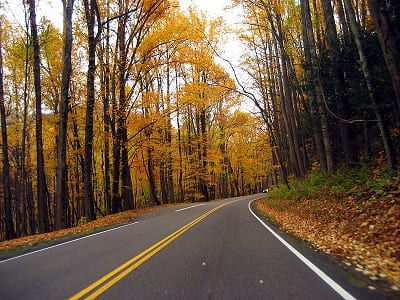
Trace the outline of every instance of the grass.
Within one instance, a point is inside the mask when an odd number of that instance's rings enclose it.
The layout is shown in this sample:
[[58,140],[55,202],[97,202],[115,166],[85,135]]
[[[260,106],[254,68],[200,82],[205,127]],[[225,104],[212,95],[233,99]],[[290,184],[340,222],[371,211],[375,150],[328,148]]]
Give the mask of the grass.
[[365,193],[383,195],[385,191],[392,183],[394,177],[399,174],[390,169],[383,169],[371,171],[370,167],[366,164],[361,164],[356,167],[351,169],[345,168],[340,168],[331,174],[319,172],[312,172],[303,179],[297,179],[291,178],[290,183],[290,189],[285,185],[280,185],[272,189],[268,194],[272,206],[276,206],[277,202],[273,200],[279,199],[280,203],[282,200],[297,201],[305,198],[314,199],[318,198],[322,195],[327,194],[331,196],[342,197],[351,195],[360,196]]

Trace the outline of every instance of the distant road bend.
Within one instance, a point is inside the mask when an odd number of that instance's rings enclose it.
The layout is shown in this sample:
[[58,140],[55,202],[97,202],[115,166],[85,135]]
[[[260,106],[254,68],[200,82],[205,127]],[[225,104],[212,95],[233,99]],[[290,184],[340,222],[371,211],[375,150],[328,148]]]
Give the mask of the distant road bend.
[[264,196],[260,194],[176,207],[170,207],[139,215],[136,222],[110,230],[42,249],[23,255],[0,261],[0,299],[215,299],[380,299],[378,295],[367,289],[354,286],[350,283],[349,275],[325,257],[315,253],[300,243],[263,221],[252,212],[250,202]]

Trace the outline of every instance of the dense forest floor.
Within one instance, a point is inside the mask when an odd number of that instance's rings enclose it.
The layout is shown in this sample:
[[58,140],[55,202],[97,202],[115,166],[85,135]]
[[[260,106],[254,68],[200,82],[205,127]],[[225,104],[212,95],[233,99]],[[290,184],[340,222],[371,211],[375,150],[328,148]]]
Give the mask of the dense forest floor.
[[343,169],[331,175],[316,173],[311,174],[302,180],[291,180],[290,189],[284,186],[274,189],[263,199],[254,204],[255,209],[285,231],[309,243],[311,247],[328,254],[339,261],[346,268],[353,271],[371,289],[379,289],[388,295],[399,295],[400,287],[400,173],[381,169],[372,171],[366,165],[352,170]]

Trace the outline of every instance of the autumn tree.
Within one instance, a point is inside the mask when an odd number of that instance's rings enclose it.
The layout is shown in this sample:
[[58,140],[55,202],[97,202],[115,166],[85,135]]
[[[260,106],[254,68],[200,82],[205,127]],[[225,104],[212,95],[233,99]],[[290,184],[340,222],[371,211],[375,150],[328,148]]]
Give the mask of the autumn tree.
[[3,44],[3,28],[3,20],[0,25],[0,112],[1,124],[2,146],[2,151],[3,157],[2,161],[3,165],[2,174],[2,183],[4,190],[4,206],[5,228],[5,239],[12,239],[16,236],[12,214],[10,180],[10,166],[8,152],[9,151],[8,146],[7,125],[4,94],[3,71],[3,50],[2,52]]
[[[294,16],[290,10],[288,12],[282,11],[285,7],[270,5],[264,1],[243,1],[247,13],[249,34],[242,34],[242,39],[251,50],[248,54],[244,63],[249,66],[245,69],[253,80],[254,86],[258,92],[250,92],[242,86],[242,92],[253,101],[262,114],[264,120],[268,127],[271,134],[270,140],[274,147],[276,164],[281,166],[281,179],[287,183],[287,169],[299,176],[304,175],[307,164],[304,145],[300,141],[301,133],[298,129],[301,121],[299,113],[299,86],[294,67],[296,58],[291,57],[288,49],[293,49],[292,45],[295,41],[290,36],[286,36],[283,25],[295,27]],[[288,161],[285,153],[289,153]]]
[[[93,122],[94,114],[95,92],[95,80],[96,58],[96,47],[101,34],[102,27],[100,19],[99,11],[96,0],[84,0],[85,13],[88,35],[88,60],[87,83],[86,119],[85,124],[85,146],[84,169],[84,196],[83,198],[85,211],[84,212],[85,217],[89,220],[94,220],[96,216],[94,210],[93,179]],[[94,28],[96,24],[97,19],[97,33],[95,33]]]
[[[266,161],[270,159],[260,141],[265,139],[263,130],[253,116],[240,112],[240,97],[230,76],[214,59],[220,40],[217,34],[223,30],[221,20],[209,20],[198,11],[181,12],[173,1],[150,0],[142,1],[88,1],[79,2],[75,24],[72,18],[74,9],[74,1],[63,1],[64,19],[62,35],[48,19],[42,19],[38,27],[38,32],[42,107],[46,108],[42,122],[43,151],[48,185],[46,212],[50,229],[63,228],[79,224],[97,216],[134,208],[181,201],[198,201],[245,194],[259,191],[265,182]],[[33,188],[37,184],[32,172],[37,162],[37,147],[31,147],[32,142],[38,140],[30,124],[35,117],[33,105],[33,75],[33,35],[22,35],[23,39],[16,35],[15,40],[7,47],[7,99],[11,99],[9,108],[11,112],[7,117],[7,136],[9,140],[10,168],[13,172],[11,192],[18,186],[22,187],[15,196],[18,202],[11,202],[11,216],[18,236],[35,232],[34,200]],[[245,141],[255,123],[258,127],[251,139]],[[257,150],[251,149],[251,141],[257,141]],[[246,152],[251,154],[251,159],[243,157]],[[257,170],[250,172],[250,164]],[[248,133],[240,136],[242,130]]]
[[[316,158],[321,169],[329,172],[333,171],[336,165],[345,162],[349,166],[358,161],[359,157],[367,154],[372,141],[377,142],[376,136],[371,137],[368,131],[375,132],[375,123],[379,131],[389,166],[394,167],[397,160],[394,152],[392,136],[398,119],[393,111],[386,110],[395,104],[392,100],[396,93],[393,81],[395,70],[388,81],[385,67],[376,47],[377,40],[371,31],[371,24],[368,8],[359,1],[355,1],[355,8],[348,14],[353,4],[348,1],[294,1],[250,1],[233,1],[246,9],[243,24],[247,30],[241,34],[241,39],[249,50],[244,57],[243,66],[252,81],[252,85],[240,87],[241,92],[253,101],[260,112],[266,125],[270,136],[269,141],[273,147],[272,161],[281,167],[281,180],[285,181],[285,170],[301,177],[311,162],[314,166]],[[383,34],[385,24],[392,24],[396,14],[391,4],[387,4],[379,17],[383,27],[376,26],[378,31]],[[389,42],[393,45],[395,26],[391,32],[387,31]],[[393,46],[383,45],[380,39],[382,51],[386,47],[391,47],[388,60],[396,50]],[[385,95],[373,95],[378,87],[385,91]],[[359,60],[361,68],[347,62]],[[371,10],[371,18],[377,20]],[[357,141],[350,138],[355,136]]]
[[36,138],[37,170],[37,192],[38,216],[39,232],[43,233],[49,231],[48,209],[47,204],[47,187],[44,166],[43,144],[42,129],[42,99],[41,76],[41,72],[40,67],[41,63],[40,54],[40,50],[37,26],[36,21],[36,15],[35,0],[28,0],[29,7],[31,31],[33,44],[34,62],[34,66],[33,70],[34,74],[34,80],[36,104]]
[[55,226],[57,229],[66,228],[68,225],[67,215],[68,205],[68,187],[67,183],[68,175],[68,171],[66,158],[67,146],[67,132],[70,92],[70,82],[72,70],[72,64],[71,57],[73,37],[72,34],[72,20],[74,0],[63,0],[63,25],[64,37],[63,60],[62,80],[61,93],[61,98],[59,112],[59,130],[57,140],[57,158],[56,181],[55,191],[56,211]]

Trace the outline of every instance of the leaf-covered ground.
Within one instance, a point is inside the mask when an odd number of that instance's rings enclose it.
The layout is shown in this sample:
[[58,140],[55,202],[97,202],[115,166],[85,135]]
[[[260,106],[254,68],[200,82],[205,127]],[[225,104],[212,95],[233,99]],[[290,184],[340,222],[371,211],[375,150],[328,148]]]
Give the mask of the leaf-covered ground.
[[75,227],[51,232],[42,234],[38,234],[0,242],[0,257],[3,256],[8,255],[13,252],[18,252],[24,249],[51,241],[78,234],[89,234],[98,231],[103,230],[107,228],[132,222],[139,213],[145,212],[159,208],[177,204],[171,204],[169,205],[164,205],[157,207],[138,210],[132,210],[114,214],[99,218],[94,221],[79,225]]
[[42,234],[38,234],[0,242],[0,251],[12,251],[13,249],[18,250],[21,248],[26,247],[33,246],[41,243],[45,243],[52,240],[56,240],[63,237],[83,233],[88,233],[105,228],[112,226],[126,223],[132,221],[136,215],[136,211],[128,211],[119,213],[100,218],[94,221],[79,225],[75,227],[51,232]]
[[312,246],[324,252],[337,258],[350,268],[352,268],[367,281],[371,289],[385,287],[388,292],[397,294],[400,288],[400,179],[395,177],[390,183],[375,189],[364,186],[353,187],[349,193],[332,193],[332,187],[326,189],[322,188],[317,195],[292,197],[284,199],[269,196],[255,203],[256,211],[269,218],[280,227],[291,234],[302,239],[310,242]]

